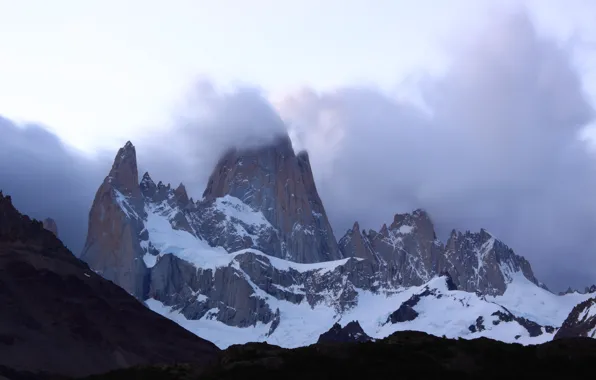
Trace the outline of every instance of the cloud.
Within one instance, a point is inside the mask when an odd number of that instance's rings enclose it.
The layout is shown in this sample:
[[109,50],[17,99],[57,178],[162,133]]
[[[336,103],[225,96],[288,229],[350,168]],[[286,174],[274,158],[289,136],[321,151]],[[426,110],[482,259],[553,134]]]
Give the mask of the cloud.
[[570,48],[539,35],[525,13],[516,13],[494,20],[470,42],[460,46],[446,73],[441,78],[426,78],[420,85],[425,108],[396,99],[373,88],[346,87],[332,92],[303,91],[288,97],[277,106],[292,129],[295,143],[309,150],[318,186],[338,237],[356,220],[368,228],[377,229],[396,212],[406,212],[421,206],[430,212],[443,238],[451,228],[478,230],[485,227],[530,260],[539,277],[556,288],[573,284],[579,286],[596,280],[596,194],[595,159],[577,137],[584,127],[593,120],[594,112],[582,90],[582,83],[571,61]]
[[88,213],[96,191],[109,169],[109,161],[92,159],[64,145],[56,136],[39,125],[32,124],[18,125],[0,116],[0,189],[12,197],[16,207],[22,212],[40,220],[50,216],[56,220],[61,238],[76,255],[80,252],[86,238]]
[[139,158],[140,171],[149,171],[154,179],[174,183],[183,182],[197,197],[202,194],[207,178],[219,158],[227,150],[233,147],[248,147],[266,144],[281,134],[287,133],[286,127],[280,117],[258,88],[249,86],[238,86],[227,89],[217,88],[212,82],[202,79],[193,85],[183,105],[174,112],[171,126],[163,131],[141,137],[136,141]]

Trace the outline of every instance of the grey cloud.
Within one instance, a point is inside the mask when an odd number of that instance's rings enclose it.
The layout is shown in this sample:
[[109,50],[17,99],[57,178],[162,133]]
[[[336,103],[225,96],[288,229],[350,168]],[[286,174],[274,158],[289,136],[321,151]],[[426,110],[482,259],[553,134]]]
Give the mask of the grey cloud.
[[283,100],[279,107],[284,118],[294,130],[295,142],[309,150],[321,194],[338,236],[356,220],[366,227],[377,229],[395,213],[423,207],[431,213],[443,238],[451,228],[478,230],[484,226],[530,260],[539,277],[558,289],[569,284],[580,286],[596,281],[596,195],[592,192],[596,184],[595,161],[577,135],[593,119],[593,111],[582,91],[582,84],[572,64],[568,48],[538,35],[529,19],[521,13],[497,20],[469,44],[462,47],[446,74],[440,78],[427,78],[422,88],[425,110],[402,101],[398,101],[374,89],[345,88],[329,93],[317,93],[307,90]]
[[192,86],[191,90],[183,105],[175,111],[171,127],[165,130],[148,136],[142,136],[136,141],[140,171],[149,171],[153,179],[176,184],[182,181],[193,196],[200,197],[209,174],[224,151],[233,147],[256,146],[270,142],[275,136],[286,132],[286,127],[278,114],[269,103],[258,88],[245,86],[237,87],[224,91],[217,88],[207,80],[202,80]]
[[56,136],[39,125],[31,124],[19,126],[7,119],[0,117],[0,189],[12,197],[16,207],[22,212],[40,220],[50,216],[57,221],[60,236],[67,246],[76,254],[80,252],[86,236],[88,214],[95,192],[109,169],[109,161],[91,159],[63,144]]

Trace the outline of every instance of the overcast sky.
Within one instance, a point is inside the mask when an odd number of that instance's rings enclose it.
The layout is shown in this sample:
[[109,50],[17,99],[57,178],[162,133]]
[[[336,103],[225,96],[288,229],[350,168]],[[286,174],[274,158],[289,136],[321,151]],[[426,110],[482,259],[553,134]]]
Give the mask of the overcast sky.
[[407,1],[307,1],[134,1],[0,0],[0,145],[0,187],[13,194],[18,207],[38,217],[55,216],[64,239],[76,252],[84,239],[88,208],[117,148],[130,138],[138,147],[141,170],[150,170],[153,177],[175,183],[183,181],[198,198],[213,164],[226,145],[268,136],[285,122],[297,148],[309,150],[317,183],[338,238],[357,219],[364,228],[377,229],[395,213],[422,207],[429,210],[442,237],[452,228],[471,229],[487,228],[519,253],[529,258],[539,278],[556,288],[596,283],[596,163],[589,138],[596,100],[596,26],[591,18],[596,8],[590,0],[549,1],[429,0]]

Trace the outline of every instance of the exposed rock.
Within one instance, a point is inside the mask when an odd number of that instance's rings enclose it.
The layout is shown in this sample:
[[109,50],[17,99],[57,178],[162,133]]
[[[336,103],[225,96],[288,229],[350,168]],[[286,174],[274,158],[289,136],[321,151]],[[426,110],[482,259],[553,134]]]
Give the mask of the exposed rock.
[[263,147],[242,150],[232,149],[221,158],[209,179],[208,184],[203,196],[208,202],[229,195],[239,199],[255,210],[262,212],[265,217],[278,232],[281,245],[279,251],[265,252],[270,255],[302,263],[312,263],[333,260],[342,258],[330,224],[315,185],[308,157],[305,153],[295,155],[289,136],[278,137],[274,143]]
[[340,250],[345,257],[355,257],[370,260],[374,262],[378,261],[376,254],[368,237],[364,231],[361,231],[358,222],[355,222],[353,228],[347,231],[345,235],[338,242]]
[[474,333],[476,332],[480,332],[485,330],[484,322],[484,318],[481,316],[479,316],[476,321],[475,324],[469,326],[469,328],[470,332]]
[[45,218],[42,223],[44,228],[50,231],[57,237],[58,237],[58,229],[57,224],[54,219],[50,218]]
[[214,345],[192,334],[173,322],[150,311],[119,287],[97,275],[83,262],[75,257],[51,232],[44,229],[42,224],[19,213],[13,206],[9,197],[0,194],[0,302],[2,309],[0,316],[0,368],[6,366],[18,371],[44,372],[73,376],[82,376],[130,366],[162,363],[193,362],[201,366],[217,358],[218,350]]
[[342,328],[339,323],[335,323],[330,330],[320,335],[317,343],[338,343],[361,342],[367,342],[373,339],[365,333],[360,325],[357,321],[351,321]]
[[[88,239],[82,257],[96,270],[142,300],[152,298],[191,320],[215,319],[230,326],[243,327],[269,325],[269,336],[283,323],[284,311],[277,308],[276,301],[333,308],[338,316],[356,306],[362,293],[391,295],[405,287],[427,284],[438,276],[443,276],[439,291],[428,288],[414,295],[389,317],[387,322],[400,323],[417,317],[416,303],[423,297],[451,297],[465,308],[468,301],[461,295],[445,293],[457,289],[493,295],[502,293],[515,272],[520,272],[536,283],[527,262],[483,230],[478,234],[454,232],[446,247],[437,239],[430,216],[420,209],[408,214],[396,214],[390,226],[384,225],[379,232],[362,230],[357,222],[337,245],[314,184],[307,154],[295,155],[288,138],[280,138],[273,145],[241,151],[229,151],[220,161],[212,174],[202,200],[193,203],[182,184],[174,189],[168,184],[156,183],[146,172],[135,191],[127,178],[137,172],[134,146],[128,144],[118,152],[112,171],[98,191],[90,215]],[[490,323],[489,315],[484,315],[485,324]],[[350,259],[337,260],[344,255]]]
[[413,321],[418,316],[418,312],[415,311],[413,307],[409,305],[406,300],[395,312],[390,314],[388,318],[387,323],[394,323],[392,324],[409,321]]
[[[515,321],[527,330],[530,336],[533,337],[540,336],[545,332],[550,333],[554,333],[554,327],[551,326],[542,326],[535,322],[522,317],[514,316],[510,311],[503,307],[502,310],[497,311],[491,314],[497,317],[497,319],[493,321],[493,325],[497,325],[501,322],[510,322]],[[545,330],[543,331],[543,327]]]
[[555,335],[555,339],[579,337],[585,337],[596,338],[596,298],[591,298],[573,307],[571,312]]
[[520,272],[529,280],[538,285],[538,282],[534,276],[530,265],[526,259],[515,254],[511,249],[482,228],[479,233],[472,233],[468,231],[464,233],[453,231],[446,245],[445,255],[448,262],[448,270],[459,289],[472,292],[476,291],[490,295],[499,295],[504,293],[507,283],[511,281],[511,275],[516,272]]
[[180,184],[173,192],[175,198],[177,202],[180,207],[186,207],[189,203],[189,198],[187,194],[185,186],[181,183]]
[[424,210],[417,210],[410,214],[396,214],[393,222],[388,228],[385,223],[378,233],[372,230],[367,233],[361,233],[357,224],[340,239],[339,246],[344,256],[366,258],[378,264],[378,271],[385,273],[385,280],[393,285],[412,286],[420,285],[439,275],[449,275],[451,287],[467,291],[490,295],[498,295],[503,294],[514,273],[520,272],[528,279],[537,285],[541,285],[534,276],[530,264],[522,257],[517,255],[508,247],[483,229],[478,233],[453,231],[446,245],[442,244],[436,237],[432,221]]
[[128,141],[125,146],[119,150],[115,158],[111,171],[98,189],[89,214],[88,231],[86,242],[80,257],[105,278],[114,282],[139,299],[143,299],[147,291],[147,269],[142,259],[144,253],[140,245],[139,236],[144,227],[142,219],[145,215],[144,206],[138,181],[138,173],[135,147]]

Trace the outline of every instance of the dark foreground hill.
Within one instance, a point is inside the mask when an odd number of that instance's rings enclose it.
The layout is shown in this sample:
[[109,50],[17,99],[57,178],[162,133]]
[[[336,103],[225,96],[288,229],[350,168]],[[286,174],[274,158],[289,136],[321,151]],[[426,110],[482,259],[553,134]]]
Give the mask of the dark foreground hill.
[[508,344],[484,338],[473,340],[455,340],[436,337],[420,332],[398,332],[385,339],[376,342],[354,343],[320,344],[291,350],[260,343],[233,346],[225,350],[219,363],[199,376],[192,366],[153,367],[128,369],[93,377],[86,380],[113,380],[136,379],[160,380],[223,379],[306,379],[310,380],[325,379],[425,379],[438,376],[455,375],[457,379],[508,379],[559,378],[563,379],[590,378],[596,362],[596,340],[585,338],[562,339],[537,346],[524,346],[517,344]]
[[124,290],[93,272],[85,263],[74,257],[55,235],[43,227],[42,223],[20,214],[13,206],[10,197],[0,194],[0,377],[19,378],[14,372],[29,371],[31,378],[39,378],[39,371],[74,376],[84,376],[132,366],[162,363],[191,363],[199,368],[216,359],[220,351],[211,343],[192,334],[173,322],[151,311]]

